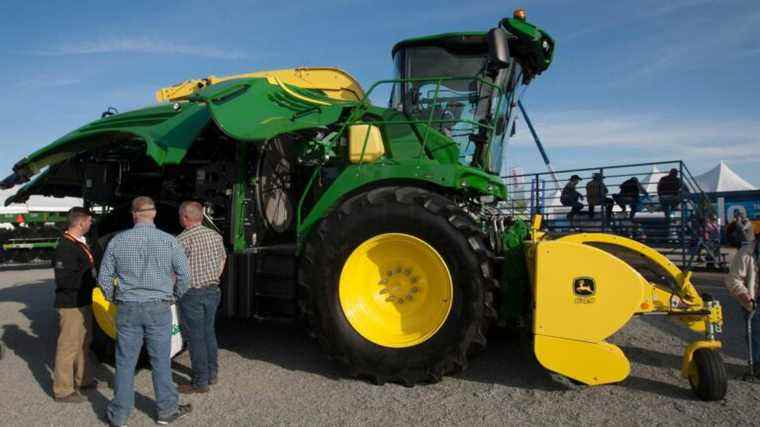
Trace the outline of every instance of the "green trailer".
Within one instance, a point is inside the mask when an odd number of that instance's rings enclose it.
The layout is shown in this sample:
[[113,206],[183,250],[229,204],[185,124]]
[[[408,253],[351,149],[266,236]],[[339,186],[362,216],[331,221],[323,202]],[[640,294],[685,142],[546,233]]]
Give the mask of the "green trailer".
[[49,260],[52,256],[54,250],[57,245],[58,237],[67,220],[66,212],[47,212],[33,211],[20,213],[8,213],[0,214],[0,224],[8,224],[11,228],[0,230],[0,263],[7,262],[25,263],[35,260]]

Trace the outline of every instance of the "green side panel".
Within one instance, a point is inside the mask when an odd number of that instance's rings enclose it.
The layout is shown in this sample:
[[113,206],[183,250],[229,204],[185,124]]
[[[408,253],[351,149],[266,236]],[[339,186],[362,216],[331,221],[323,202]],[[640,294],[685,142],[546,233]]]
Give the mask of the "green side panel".
[[182,102],[151,107],[106,117],[91,123],[68,134],[23,159],[13,167],[15,171],[27,177],[31,177],[45,167],[72,157],[80,152],[94,149],[101,145],[136,140],[142,140],[146,145],[146,152],[158,165],[171,164],[178,164],[183,158],[192,143],[209,121],[210,116],[207,106],[200,104]]
[[479,194],[487,194],[503,199],[506,195],[505,187],[497,176],[488,174],[480,170],[456,164],[443,165],[432,160],[424,159],[399,161],[394,159],[379,161],[371,164],[353,165],[347,167],[320,197],[318,202],[305,217],[299,211],[299,218],[304,218],[299,224],[298,228],[299,244],[315,224],[329,213],[345,195],[369,184],[385,181],[390,185],[394,182],[417,182]]
[[233,186],[233,220],[232,224],[233,248],[234,252],[238,253],[243,251],[246,247],[245,224],[245,208],[247,188],[246,172],[248,168],[248,151],[244,144],[237,144],[237,169]]
[[500,322],[505,322],[509,325],[517,325],[525,316],[524,310],[530,297],[530,278],[525,261],[524,242],[527,238],[529,233],[529,226],[519,218],[502,236],[502,242],[504,250],[504,259],[502,267],[501,288],[501,301],[498,309]]
[[381,116],[386,140],[390,154],[395,159],[410,159],[419,158],[422,153],[421,141],[425,141],[425,152],[434,160],[443,164],[458,164],[459,149],[454,141],[443,134],[439,131],[420,122],[410,123],[410,119],[402,113],[392,109],[385,109],[377,107],[370,107],[367,113]]
[[[269,84],[265,78],[252,78],[227,81],[207,87],[194,96],[193,100],[207,103],[215,122],[223,132],[232,138],[244,141],[263,141],[283,133],[322,126],[336,122],[340,118],[344,107],[356,103],[342,102],[329,99],[319,91],[307,90],[288,85],[286,86],[290,93],[281,87]],[[316,101],[312,102],[293,95],[294,94]]]

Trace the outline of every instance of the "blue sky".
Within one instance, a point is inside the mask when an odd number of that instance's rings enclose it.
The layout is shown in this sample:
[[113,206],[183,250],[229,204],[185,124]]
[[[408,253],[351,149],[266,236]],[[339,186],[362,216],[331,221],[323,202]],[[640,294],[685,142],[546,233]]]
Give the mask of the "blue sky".
[[[531,84],[523,99],[557,169],[648,161],[683,159],[694,173],[702,173],[722,160],[755,185],[760,185],[760,11],[757,0],[662,0],[610,1],[533,0],[529,2],[481,1],[365,1],[273,2],[257,1],[209,2],[106,2],[102,1],[40,2],[4,0],[0,5],[0,74],[5,92],[0,107],[0,175],[6,176],[15,160],[95,118],[109,105],[124,111],[152,104],[154,90],[190,78],[296,66],[338,66],[352,73],[365,86],[391,75],[390,47],[403,38],[442,32],[489,29],[519,6],[527,8],[529,20],[546,29],[558,41],[554,66]],[[544,169],[526,127],[521,124],[510,146],[510,164],[531,172]]]

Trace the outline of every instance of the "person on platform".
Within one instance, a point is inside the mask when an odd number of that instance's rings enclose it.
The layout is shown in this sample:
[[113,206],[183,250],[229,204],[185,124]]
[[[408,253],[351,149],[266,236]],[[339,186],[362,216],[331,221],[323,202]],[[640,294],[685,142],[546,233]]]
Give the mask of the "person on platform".
[[633,219],[639,207],[641,197],[648,194],[646,190],[639,181],[637,177],[634,176],[620,184],[620,189],[619,193],[613,196],[614,201],[619,205],[624,212],[626,212],[626,206],[630,207],[630,219]]
[[579,201],[584,198],[577,190],[576,188],[581,179],[578,175],[572,175],[568,182],[561,192],[560,201],[563,206],[571,207],[571,211],[567,215],[567,217],[570,222],[571,226],[574,226],[574,217],[581,212],[584,205]]
[[614,202],[610,197],[607,197],[609,191],[603,180],[603,175],[600,173],[595,173],[592,175],[592,179],[586,186],[586,195],[589,207],[589,216],[592,220],[595,215],[595,207],[600,206],[602,207],[605,220],[611,219]]

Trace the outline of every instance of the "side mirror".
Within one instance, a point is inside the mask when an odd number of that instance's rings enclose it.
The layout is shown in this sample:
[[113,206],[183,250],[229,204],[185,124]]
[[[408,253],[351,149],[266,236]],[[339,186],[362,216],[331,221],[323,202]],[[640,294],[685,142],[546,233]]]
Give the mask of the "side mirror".
[[492,68],[497,69],[508,68],[510,58],[506,32],[500,28],[494,28],[489,31],[487,36],[489,49],[489,62]]

